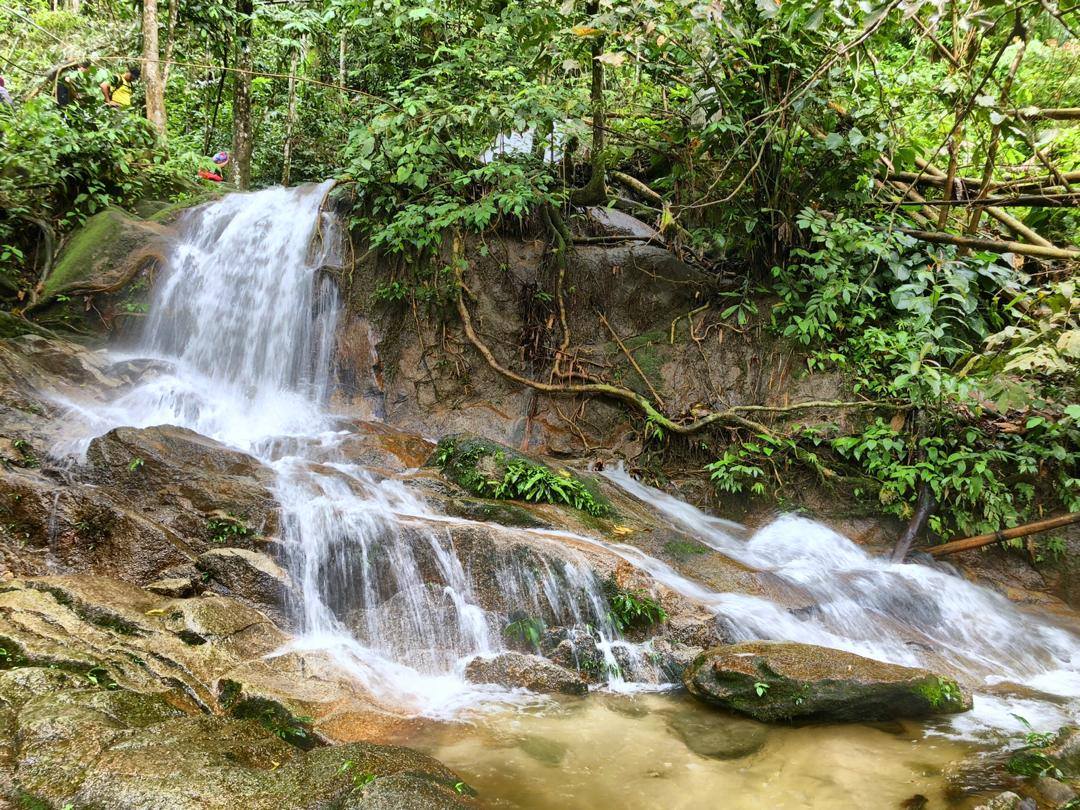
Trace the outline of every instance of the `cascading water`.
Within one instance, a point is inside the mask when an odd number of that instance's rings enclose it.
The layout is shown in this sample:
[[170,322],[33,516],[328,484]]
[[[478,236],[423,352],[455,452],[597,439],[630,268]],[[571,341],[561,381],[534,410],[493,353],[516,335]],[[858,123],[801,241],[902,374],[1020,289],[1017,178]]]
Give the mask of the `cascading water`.
[[[403,710],[438,715],[487,700],[515,697],[465,683],[460,673],[468,657],[504,649],[503,631],[510,615],[480,608],[471,578],[454,549],[452,531],[398,480],[377,479],[364,468],[348,463],[338,446],[346,432],[326,408],[339,303],[334,283],[318,270],[335,254],[335,222],[320,211],[329,183],[297,189],[274,188],[251,194],[235,194],[190,213],[167,256],[142,337],[131,355],[157,361],[147,379],[111,402],[93,407],[66,402],[82,423],[81,436],[57,451],[79,454],[94,436],[120,425],[140,427],[167,424],[188,428],[254,455],[276,472],[275,496],[281,508],[281,538],[294,588],[287,601],[299,635],[295,648],[327,650],[374,695]],[[534,557],[526,562],[499,558],[493,567],[507,602],[561,624],[600,627],[608,656],[614,638],[598,583],[586,566],[567,562],[556,566]]]
[[[606,477],[715,550],[754,569],[768,573],[807,604],[805,609],[786,610],[763,598],[730,594],[710,594],[655,560],[639,560],[661,582],[712,607],[742,639],[788,639],[832,647],[900,664],[950,670],[966,681],[988,685],[1009,681],[1065,698],[1080,699],[1080,637],[1021,610],[1004,597],[940,569],[920,564],[895,563],[871,556],[847,538],[814,521],[792,515],[780,517],[744,540],[742,527],[707,514],[659,490],[643,485],[618,467],[604,472]],[[984,696],[981,701],[996,724],[1002,719],[1001,702]],[[631,558],[641,553],[627,548],[622,552]],[[1080,715],[1080,705],[1073,704],[1073,716]]]
[[[107,404],[66,403],[80,424],[80,437],[57,451],[79,454],[94,436],[120,425],[140,427],[169,424],[186,427],[252,454],[275,470],[285,556],[295,586],[289,607],[300,635],[295,647],[328,651],[375,695],[406,711],[438,715],[508,695],[465,683],[460,672],[467,657],[503,649],[506,624],[519,612],[597,636],[614,687],[621,685],[621,671],[656,680],[611,626],[602,592],[587,564],[573,562],[558,532],[522,532],[563,549],[558,565],[541,557],[496,559],[492,566],[503,609],[482,609],[474,577],[455,547],[453,527],[469,523],[435,514],[401,481],[378,478],[344,458],[342,425],[326,409],[339,305],[335,284],[318,269],[335,255],[335,222],[320,209],[329,185],[232,195],[189,214],[159,280],[141,343],[131,354],[156,361],[142,382]],[[577,536],[577,542],[604,546],[672,589],[713,610],[744,638],[786,638],[840,648],[899,663],[952,667],[987,682],[1013,680],[1068,697],[1080,696],[1080,644],[1074,636],[1016,610],[1007,600],[934,568],[881,562],[819,524],[796,517],[782,518],[745,540],[741,529],[640,484],[621,471],[608,471],[608,478],[716,550],[761,572],[767,572],[802,604],[797,610],[761,597],[708,591],[635,548]]]

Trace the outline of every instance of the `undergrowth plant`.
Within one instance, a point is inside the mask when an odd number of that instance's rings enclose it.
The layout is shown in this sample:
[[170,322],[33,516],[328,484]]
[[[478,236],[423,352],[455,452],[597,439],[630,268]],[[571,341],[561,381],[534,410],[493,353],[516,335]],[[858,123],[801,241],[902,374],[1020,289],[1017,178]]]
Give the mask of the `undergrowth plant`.
[[643,592],[623,589],[609,581],[604,585],[609,605],[609,620],[621,632],[632,630],[646,630],[667,620],[667,614],[658,601]]
[[808,349],[807,371],[838,373],[856,396],[879,401],[883,409],[847,427],[823,425],[740,435],[706,468],[718,492],[779,496],[800,469],[829,486],[842,486],[867,505],[906,520],[911,514],[920,489],[927,488],[939,506],[929,520],[929,530],[940,536],[981,533],[1019,524],[1049,509],[1080,510],[1080,408],[1070,400],[1080,376],[1080,302],[1072,282],[1050,284],[1042,295],[1023,287],[1028,279],[998,257],[976,254],[962,257],[952,248],[927,248],[904,235],[840,216],[829,219],[807,209],[799,218],[809,246],[793,251],[793,261],[773,269],[779,304],[773,309],[772,330]]
[[535,503],[550,503],[567,505],[596,517],[608,516],[611,511],[610,505],[596,494],[579,478],[568,472],[556,472],[546,465],[521,456],[513,455],[496,445],[479,440],[448,438],[441,441],[433,459],[434,463],[458,483],[476,495],[489,498],[522,500]]

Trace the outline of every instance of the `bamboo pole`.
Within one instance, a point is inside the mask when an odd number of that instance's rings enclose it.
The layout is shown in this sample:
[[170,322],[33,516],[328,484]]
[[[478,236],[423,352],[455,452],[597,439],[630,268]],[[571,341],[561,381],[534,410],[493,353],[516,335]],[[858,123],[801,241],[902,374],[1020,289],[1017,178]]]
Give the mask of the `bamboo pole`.
[[944,544],[927,549],[928,553],[934,557],[938,557],[985,546],[995,542],[1000,542],[1058,528],[1080,522],[1080,512],[1073,512],[1064,515],[1026,524],[1012,528],[952,541]]
[[[1034,193],[1054,191],[1065,187],[1058,185],[1054,175],[1044,177],[1021,177],[992,182],[991,189],[996,191],[1006,188],[1017,191],[1026,191]],[[906,184],[925,185],[940,187],[944,186],[944,178],[928,172],[890,171],[882,179],[893,182],[902,182]],[[976,190],[980,184],[979,178],[957,177],[954,181]],[[1064,178],[1070,182],[1080,182],[1080,170],[1062,173]]]
[[[1002,207],[1027,207],[1031,208],[1048,207],[1074,207],[1080,205],[1080,192],[1059,193],[1055,192],[1044,194],[1024,194],[1011,197],[993,197],[975,198],[964,200],[954,200],[947,202],[943,200],[914,200],[900,204],[907,205],[916,203],[926,206],[937,206],[948,205],[958,207],[985,208],[989,206]],[[900,183],[896,185],[906,188],[905,184]]]
[[960,236],[939,232],[902,228],[901,231],[923,241],[941,244],[946,244],[999,253],[1013,253],[1047,259],[1058,260],[1080,259],[1080,249],[1070,248],[1047,247],[1025,243]]
[[[1023,237],[1034,245],[1050,248],[1054,245],[1026,226],[1022,222],[996,207],[988,207],[987,214],[1004,225],[1015,234]],[[925,172],[938,176],[944,180],[946,175],[921,158],[916,158],[916,164]]]
[[1080,107],[1075,107],[1071,108],[1021,109],[1018,116],[1026,120],[1080,120]]

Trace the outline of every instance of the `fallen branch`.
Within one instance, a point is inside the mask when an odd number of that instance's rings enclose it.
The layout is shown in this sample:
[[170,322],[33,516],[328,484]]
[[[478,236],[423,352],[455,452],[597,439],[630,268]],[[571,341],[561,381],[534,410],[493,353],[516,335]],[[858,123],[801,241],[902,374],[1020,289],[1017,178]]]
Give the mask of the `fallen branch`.
[[1000,542],[1058,528],[1080,522],[1080,512],[1073,512],[1064,515],[1026,524],[1012,528],[952,541],[926,550],[935,558],[963,551],[983,547],[995,542]]
[[1047,247],[1025,243],[959,236],[941,232],[901,228],[901,231],[923,241],[941,244],[945,244],[998,253],[1013,253],[1054,260],[1067,260],[1080,258],[1080,249],[1070,248]]
[[625,234],[623,235],[611,235],[587,237],[574,237],[571,241],[575,244],[616,244],[626,242],[635,242],[652,243],[663,245],[664,243],[662,237],[654,235],[633,235]]
[[623,172],[614,170],[609,173],[612,179],[649,200],[662,206],[664,202],[662,195],[655,191],[643,182]]
[[1014,191],[1031,191],[1050,186],[1056,187],[1059,182],[1059,176],[1069,182],[1080,182],[1080,170],[1062,173],[1056,173],[1042,177],[1015,178],[1002,181],[994,186],[995,190],[1007,188]]
[[1047,108],[1043,109],[1033,108],[1027,108],[1019,110],[1019,117],[1025,120],[1080,120],[1080,107],[1075,107],[1071,108]]
[[923,484],[919,491],[918,496],[916,510],[904,532],[897,541],[891,556],[891,562],[902,562],[907,556],[913,543],[917,539],[930,515],[936,507],[935,499],[929,485]]
[[903,201],[898,204],[908,206],[916,203],[927,206],[936,206],[949,205],[959,207],[977,207],[988,206],[1011,207],[1075,207],[1080,205],[1080,191],[1070,193],[1036,194],[1019,195],[1014,197],[989,197],[969,199],[954,199],[949,201],[939,200]]
[[[1026,239],[1033,244],[1044,247],[1054,247],[1051,243],[1020,221],[999,208],[989,206],[986,210],[987,214],[1006,227],[1013,233]],[[928,162],[920,158],[916,158],[915,163],[926,173],[937,176],[945,181],[946,175]]]
[[[1058,185],[1054,175],[1040,177],[1023,177],[995,181],[990,184],[991,191],[999,191],[1005,189],[1030,193],[1052,193],[1065,187]],[[897,183],[943,187],[946,178],[925,172],[889,171],[880,179]],[[953,182],[963,185],[969,194],[976,192],[980,185],[980,180],[976,178],[957,176]],[[1062,173],[1063,177],[1070,182],[1080,182],[1080,170]]]

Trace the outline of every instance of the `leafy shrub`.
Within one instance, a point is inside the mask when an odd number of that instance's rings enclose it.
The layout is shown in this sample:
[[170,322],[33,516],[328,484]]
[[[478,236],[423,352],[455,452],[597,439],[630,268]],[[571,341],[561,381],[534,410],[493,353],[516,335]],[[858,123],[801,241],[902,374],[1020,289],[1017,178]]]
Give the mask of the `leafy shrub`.
[[156,136],[148,122],[138,115],[118,112],[99,104],[71,105],[60,111],[50,96],[37,96],[13,110],[0,104],[0,243],[0,272],[12,279],[25,270],[25,261],[44,230],[52,231],[51,239],[75,226],[90,215],[112,205],[128,206],[143,198],[165,199],[192,188],[198,160],[192,153],[179,150],[171,157],[158,147]]
[[609,515],[612,508],[597,495],[580,479],[569,473],[555,472],[548,466],[512,452],[495,444],[478,439],[447,437],[440,442],[433,460],[450,478],[474,494],[481,497],[523,500],[536,503],[542,502],[567,505],[597,517]]
[[644,593],[622,589],[609,582],[606,589],[610,608],[609,618],[613,625],[621,632],[633,629],[644,630],[667,620],[667,615],[662,606],[655,599]]
[[1080,368],[1080,302],[1072,282],[1052,284],[1041,290],[1021,290],[1024,277],[992,256],[959,257],[953,249],[932,249],[868,223],[803,211],[798,224],[808,235],[809,247],[793,251],[794,261],[773,270],[781,303],[773,311],[773,330],[809,348],[809,368],[843,372],[855,394],[878,398],[894,418],[873,418],[845,436],[798,428],[791,433],[743,435],[706,468],[718,492],[768,495],[780,490],[793,465],[805,465],[829,481],[843,479],[853,486],[853,493],[898,518],[910,517],[919,489],[928,486],[939,506],[928,525],[938,535],[989,531],[1018,524],[1034,514],[1039,504],[1056,503],[1068,510],[1080,509],[1080,408],[1069,402]]

